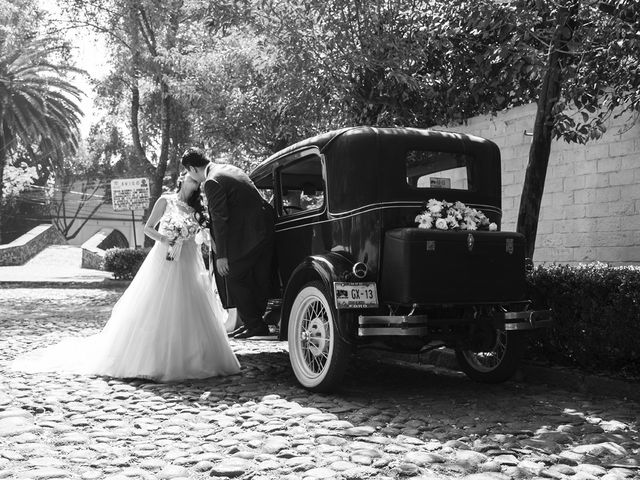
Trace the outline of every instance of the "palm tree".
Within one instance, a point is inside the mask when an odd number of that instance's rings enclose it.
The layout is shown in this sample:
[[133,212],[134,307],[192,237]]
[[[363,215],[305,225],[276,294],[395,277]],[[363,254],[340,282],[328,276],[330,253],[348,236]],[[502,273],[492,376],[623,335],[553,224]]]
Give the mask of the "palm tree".
[[[80,71],[62,62],[51,61],[60,50],[60,42],[53,38],[42,37],[20,42],[12,42],[6,38],[0,41],[0,206],[2,201],[3,176],[5,166],[12,153],[18,148],[24,149],[34,160],[51,159],[58,157],[63,150],[76,150],[79,138],[79,125],[82,112],[78,104],[82,92],[67,80],[68,73]],[[2,213],[0,208],[0,227],[2,224]]]

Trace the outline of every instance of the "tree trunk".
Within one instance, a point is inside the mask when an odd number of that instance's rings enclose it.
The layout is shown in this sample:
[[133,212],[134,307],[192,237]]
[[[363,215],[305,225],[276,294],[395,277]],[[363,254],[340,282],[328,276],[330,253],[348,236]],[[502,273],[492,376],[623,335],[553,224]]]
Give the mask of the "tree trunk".
[[168,165],[170,138],[171,116],[170,117],[171,98],[168,85],[163,81],[161,81],[162,102],[161,105],[161,145],[159,159],[154,174],[154,178],[152,183],[150,192],[151,200],[150,204],[153,205],[162,193],[162,189],[164,178]]
[[166,82],[161,81],[162,102],[161,105],[161,146],[159,160],[156,169],[156,179],[159,184],[158,193],[161,193],[161,189],[168,163],[170,142],[171,126],[171,117],[170,113],[171,105],[171,96],[169,92],[169,88]]
[[139,122],[140,99],[139,89],[135,78],[131,80],[134,82],[131,88],[131,98],[130,119],[132,139],[134,149],[139,165],[146,165],[147,163],[146,153],[140,139]]
[[[0,132],[0,244],[2,244],[3,215],[4,211],[2,205],[3,193],[3,182],[5,165],[7,156],[6,153],[6,147],[4,137]],[[0,121],[0,128],[2,128],[2,125]]]
[[554,108],[560,97],[562,86],[562,65],[568,56],[568,44],[573,36],[579,6],[579,2],[573,2],[570,6],[558,8],[556,26],[550,49],[547,68],[542,84],[538,102],[528,163],[525,176],[517,223],[517,232],[524,234],[527,241],[526,254],[527,258],[533,258],[541,203],[543,194],[550,153],[554,121]]

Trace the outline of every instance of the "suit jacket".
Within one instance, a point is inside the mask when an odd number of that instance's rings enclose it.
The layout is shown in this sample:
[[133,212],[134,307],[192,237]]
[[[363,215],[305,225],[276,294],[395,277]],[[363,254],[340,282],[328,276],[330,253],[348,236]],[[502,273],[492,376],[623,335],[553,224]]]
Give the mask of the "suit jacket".
[[274,233],[274,215],[272,207],[264,200],[247,174],[237,167],[226,164],[213,164],[208,167],[203,187],[207,200],[211,223],[210,229],[216,248],[216,258],[227,258],[231,264],[245,256],[264,241],[271,238]]

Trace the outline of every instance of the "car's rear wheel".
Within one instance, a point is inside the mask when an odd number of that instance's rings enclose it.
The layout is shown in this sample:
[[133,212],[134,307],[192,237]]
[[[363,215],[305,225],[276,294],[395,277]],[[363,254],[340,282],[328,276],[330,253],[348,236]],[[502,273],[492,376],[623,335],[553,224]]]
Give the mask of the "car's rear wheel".
[[288,324],[288,340],[290,361],[295,375],[300,384],[311,391],[325,392],[335,389],[341,381],[347,366],[350,353],[350,349],[348,345],[339,335],[336,323],[336,311],[330,300],[325,288],[321,282],[313,281],[305,285],[298,293],[293,302]]
[[456,349],[456,357],[463,372],[473,380],[486,383],[499,383],[507,380],[515,373],[520,363],[525,346],[526,339],[524,332],[495,330],[494,335],[489,347],[481,351],[461,349]]

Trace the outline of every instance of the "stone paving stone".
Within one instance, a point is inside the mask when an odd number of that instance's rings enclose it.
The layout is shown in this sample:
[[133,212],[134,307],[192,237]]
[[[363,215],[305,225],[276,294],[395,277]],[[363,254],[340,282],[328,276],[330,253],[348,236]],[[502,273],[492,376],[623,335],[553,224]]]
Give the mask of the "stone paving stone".
[[8,289],[0,297],[0,478],[141,479],[174,479],[234,478],[258,480],[292,479],[451,479],[482,480],[522,479],[625,480],[640,477],[640,440],[639,431],[640,405],[629,400],[594,397],[544,386],[519,384],[479,385],[459,375],[374,363],[354,357],[342,390],[330,395],[311,394],[297,385],[289,368],[285,343],[272,340],[231,340],[243,368],[240,376],[158,384],[146,380],[87,377],[51,373],[32,375],[7,370],[8,362],[22,352],[56,342],[66,336],[89,335],[100,330],[121,290]]

